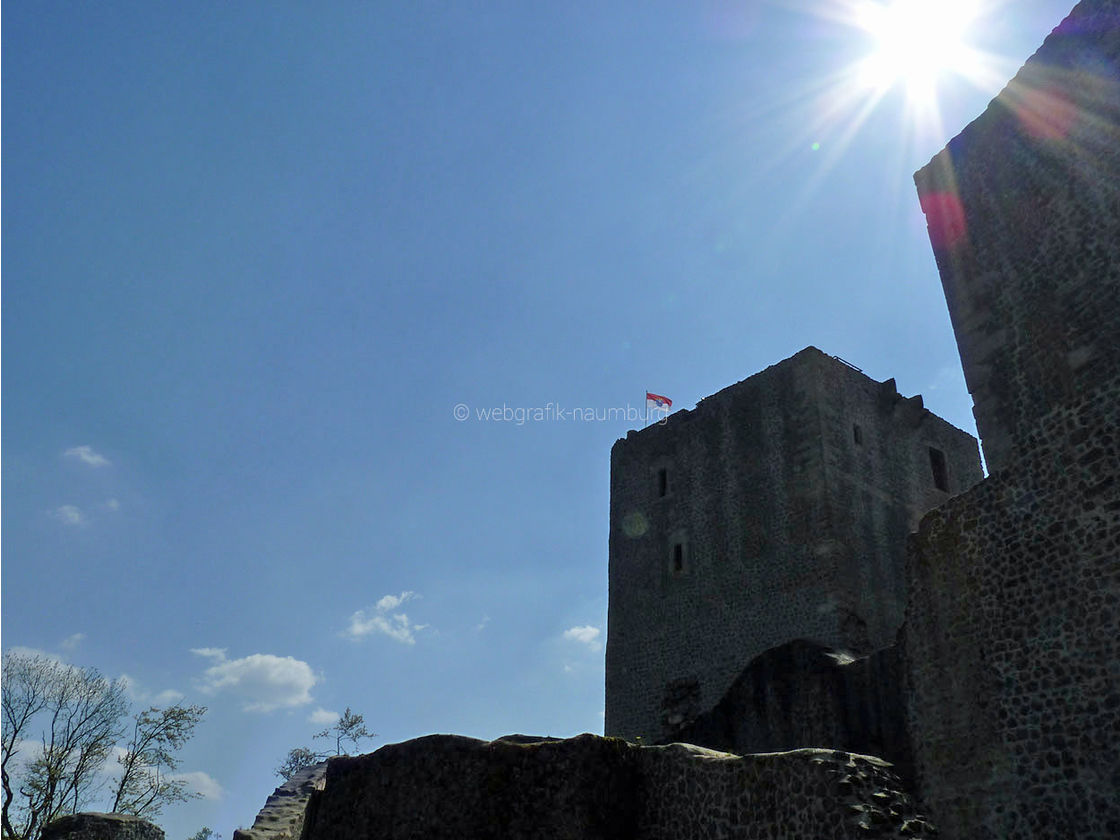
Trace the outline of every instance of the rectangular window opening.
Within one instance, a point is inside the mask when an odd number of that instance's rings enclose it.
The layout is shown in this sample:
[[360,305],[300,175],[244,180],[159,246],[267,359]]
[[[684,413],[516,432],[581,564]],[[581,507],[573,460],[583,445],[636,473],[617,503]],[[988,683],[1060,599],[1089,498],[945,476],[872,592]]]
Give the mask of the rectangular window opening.
[[661,468],[658,472],[658,493],[659,497],[665,497],[667,494],[667,468]]
[[863,439],[862,430],[860,424],[853,424],[853,440],[856,445],[862,445]]
[[940,490],[945,491],[949,491],[949,486],[947,465],[944,453],[940,450],[929,446],[929,456],[933,479],[935,487]]
[[675,543],[673,550],[673,572],[679,572],[683,571],[683,543]]

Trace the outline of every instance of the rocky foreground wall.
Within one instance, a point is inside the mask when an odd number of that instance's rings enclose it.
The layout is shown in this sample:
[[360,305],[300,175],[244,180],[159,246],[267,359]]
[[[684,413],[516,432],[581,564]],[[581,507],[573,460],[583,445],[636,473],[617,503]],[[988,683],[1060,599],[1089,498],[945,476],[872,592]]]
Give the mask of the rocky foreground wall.
[[919,797],[947,838],[1120,838],[1120,426],[1120,380],[1113,380],[1074,405],[1054,410],[1040,422],[1003,470],[926,516],[909,546],[910,599],[906,630],[908,717]]
[[165,834],[159,827],[138,817],[123,814],[92,812],[85,812],[65,816],[53,821],[43,830],[42,840],[165,840]]
[[326,770],[325,761],[303,769],[277,788],[268,799],[256,818],[253,827],[248,830],[239,829],[234,832],[232,840],[299,840],[302,833],[306,811],[312,792],[322,789]]
[[330,759],[322,789],[311,793],[302,835],[305,840],[394,840],[408,838],[498,840],[661,840],[778,838],[902,838],[936,835],[920,814],[886,761],[822,748],[741,757],[686,745],[639,746],[617,739],[586,735],[559,741],[483,741],[453,735],[434,735],[384,747],[371,755]]

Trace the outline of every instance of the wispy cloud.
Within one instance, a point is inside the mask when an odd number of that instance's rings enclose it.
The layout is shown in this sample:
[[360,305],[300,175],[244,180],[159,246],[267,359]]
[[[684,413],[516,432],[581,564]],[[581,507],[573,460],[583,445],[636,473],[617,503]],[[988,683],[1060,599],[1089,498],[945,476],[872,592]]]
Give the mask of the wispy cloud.
[[227,692],[239,698],[245,712],[269,712],[276,709],[302,706],[314,702],[310,692],[319,679],[307,663],[289,656],[283,657],[267,654],[254,654],[238,659],[228,660],[225,649],[211,648],[191,649],[197,655],[210,659],[214,663],[205,670],[199,682],[200,690],[211,695]]
[[114,512],[120,510],[120,503],[118,499],[114,498],[110,498],[103,503],[103,507],[107,510]]
[[73,652],[78,646],[86,637],[84,633],[78,632],[67,637],[60,642],[60,647],[67,652]]
[[601,632],[600,628],[588,625],[571,627],[563,633],[563,637],[568,640],[574,641],[585,645],[592,651],[601,651],[602,645],[599,639]]
[[75,527],[81,527],[87,525],[89,520],[86,515],[78,506],[67,504],[58,507],[51,511],[51,516],[66,526]]
[[152,696],[150,702],[158,706],[172,705],[184,699],[185,695],[181,692],[173,689],[165,689]]
[[374,633],[380,633],[404,644],[415,644],[415,633],[426,628],[427,624],[414,624],[404,612],[392,612],[406,602],[418,597],[413,591],[406,591],[398,595],[386,595],[379,600],[374,607],[367,610],[358,610],[350,616],[348,628],[342,634],[355,641]]
[[314,710],[308,717],[308,722],[321,726],[327,726],[336,723],[340,717],[339,713],[319,707]]
[[226,649],[205,647],[202,648],[193,648],[190,652],[202,657],[211,658],[219,660],[226,660]]
[[214,801],[219,800],[224,796],[224,791],[219,782],[207,773],[202,771],[193,771],[191,772],[182,772],[171,774],[172,779],[185,781],[190,789],[200,794],[202,799]]
[[395,609],[404,603],[415,598],[416,594],[411,591],[406,591],[397,596],[391,595],[384,595],[377,603],[375,608],[379,611],[386,612]]
[[129,699],[136,703],[161,707],[172,705],[184,699],[185,695],[180,691],[173,689],[167,689],[154,693],[145,688],[139,681],[127,674],[122,674],[118,679],[123,683],[125,692]]
[[104,456],[97,452],[87,445],[81,445],[65,450],[62,456],[76,459],[89,466],[94,467],[102,467],[110,465],[111,462]]

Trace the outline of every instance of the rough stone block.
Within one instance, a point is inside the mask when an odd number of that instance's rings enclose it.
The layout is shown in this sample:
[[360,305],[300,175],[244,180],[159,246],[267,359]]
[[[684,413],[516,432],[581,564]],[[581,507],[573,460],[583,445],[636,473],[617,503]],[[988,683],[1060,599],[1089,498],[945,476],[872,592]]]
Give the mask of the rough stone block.
[[326,770],[325,761],[304,769],[279,786],[267,799],[265,805],[258,814],[251,829],[234,831],[233,840],[300,840],[307,805],[313,791],[322,789]]
[[157,826],[136,816],[112,813],[85,812],[62,817],[53,821],[45,827],[41,836],[42,840],[165,840],[165,833]]

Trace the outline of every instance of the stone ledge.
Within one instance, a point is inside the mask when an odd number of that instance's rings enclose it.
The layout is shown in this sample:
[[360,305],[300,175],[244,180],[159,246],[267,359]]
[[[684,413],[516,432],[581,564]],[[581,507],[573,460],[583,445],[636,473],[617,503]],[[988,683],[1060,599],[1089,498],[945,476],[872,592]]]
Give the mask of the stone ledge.
[[[902,838],[936,835],[886,761],[874,757],[827,749],[809,749],[741,756],[684,744],[639,746],[617,739],[587,734],[559,741],[503,740],[488,742],[455,735],[433,735],[386,747],[365,756],[330,759],[321,788],[310,792],[302,840],[437,838],[588,840],[641,840],[671,836],[680,840],[719,838]],[[280,836],[238,832],[243,839]]]

